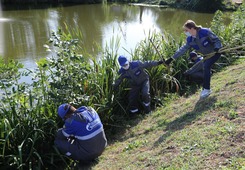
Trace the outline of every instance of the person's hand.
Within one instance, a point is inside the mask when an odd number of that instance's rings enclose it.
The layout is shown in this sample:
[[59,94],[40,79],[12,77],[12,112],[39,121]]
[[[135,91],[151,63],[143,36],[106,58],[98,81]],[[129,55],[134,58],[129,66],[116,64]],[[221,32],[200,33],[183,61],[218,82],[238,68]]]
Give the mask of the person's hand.
[[165,63],[163,62],[165,61],[161,60],[159,62],[158,60],[158,65],[163,64]]
[[215,53],[219,53],[219,48],[214,48]]
[[69,135],[71,136],[67,137],[68,142],[71,144],[73,144],[73,143],[75,140],[76,139],[74,135]]
[[166,60],[165,63],[167,65],[168,65],[172,62],[173,58],[170,58]]

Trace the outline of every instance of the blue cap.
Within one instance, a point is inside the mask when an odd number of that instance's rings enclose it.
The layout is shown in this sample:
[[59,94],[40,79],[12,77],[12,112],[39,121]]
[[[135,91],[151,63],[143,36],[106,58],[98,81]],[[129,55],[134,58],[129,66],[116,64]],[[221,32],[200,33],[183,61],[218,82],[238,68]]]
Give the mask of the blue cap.
[[118,61],[120,65],[120,66],[124,66],[128,60],[127,59],[125,56],[121,55],[120,55],[118,59]]
[[58,114],[63,120],[66,114],[69,110],[71,106],[72,105],[70,105],[67,103],[60,105],[58,109]]
[[190,51],[189,60],[190,60],[194,57],[198,56],[196,55],[198,54],[194,51],[192,51],[191,53]]

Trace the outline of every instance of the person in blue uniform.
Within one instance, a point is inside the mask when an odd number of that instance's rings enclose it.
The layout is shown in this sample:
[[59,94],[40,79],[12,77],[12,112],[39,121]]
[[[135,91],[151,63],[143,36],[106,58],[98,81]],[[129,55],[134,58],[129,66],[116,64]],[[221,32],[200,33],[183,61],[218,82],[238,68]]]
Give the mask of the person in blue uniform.
[[188,59],[189,60],[192,62],[193,66],[184,72],[184,74],[187,78],[189,81],[194,82],[200,85],[204,84],[203,83],[203,78],[204,70],[203,61],[202,63],[203,58],[194,51],[193,50],[190,54],[190,55]]
[[196,52],[201,53],[204,57],[205,60],[205,55],[209,54],[214,52],[215,54],[211,57],[204,61],[204,71],[203,90],[201,91],[200,98],[204,98],[210,95],[211,93],[210,85],[211,79],[211,66],[219,59],[221,55],[219,51],[222,47],[222,45],[220,39],[208,28],[204,28],[200,26],[196,25],[196,23],[195,22],[191,20],[187,20],[185,24],[183,26],[186,36],[187,34],[186,44],[182,46],[179,50],[175,51],[177,52],[165,62],[168,65],[174,60],[178,58],[183,55],[186,51],[190,49],[194,49]]
[[58,115],[65,121],[64,127],[58,130],[54,143],[55,145],[62,154],[64,154],[74,160],[77,160],[85,163],[89,163],[98,157],[102,154],[107,145],[107,141],[103,127],[103,125],[98,114],[93,108],[89,107],[82,106],[77,109],[73,106],[66,103],[59,106],[58,111]]
[[118,61],[121,67],[119,70],[119,78],[115,81],[114,85],[114,89],[117,89],[121,82],[125,79],[129,80],[130,87],[129,98],[128,97],[129,103],[129,112],[130,116],[135,116],[135,114],[139,113],[139,106],[138,99],[140,94],[141,94],[143,106],[144,106],[144,112],[147,114],[151,113],[151,109],[150,102],[151,101],[150,94],[150,87],[149,76],[146,71],[147,70],[144,69],[153,67],[165,63],[162,61],[148,61],[144,62],[140,61],[129,61],[125,56],[121,55],[118,57]]

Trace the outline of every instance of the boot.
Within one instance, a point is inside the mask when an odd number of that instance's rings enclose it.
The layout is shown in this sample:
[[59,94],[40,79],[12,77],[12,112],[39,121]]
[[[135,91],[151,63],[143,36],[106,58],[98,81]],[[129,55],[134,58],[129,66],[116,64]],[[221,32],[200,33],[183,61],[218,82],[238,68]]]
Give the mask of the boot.
[[151,113],[151,109],[150,104],[149,106],[145,106],[145,112],[146,114],[150,114]]

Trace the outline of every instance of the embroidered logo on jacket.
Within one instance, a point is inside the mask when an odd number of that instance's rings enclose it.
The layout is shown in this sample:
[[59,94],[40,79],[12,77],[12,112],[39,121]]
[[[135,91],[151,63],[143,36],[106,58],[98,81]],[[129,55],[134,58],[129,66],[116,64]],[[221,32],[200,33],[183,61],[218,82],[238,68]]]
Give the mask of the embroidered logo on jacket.
[[209,42],[207,40],[202,43],[204,47],[208,46]]
[[94,121],[89,123],[86,125],[86,129],[89,131],[93,130],[95,127],[100,125],[100,121],[97,119],[98,120],[94,120]]
[[141,74],[141,70],[137,70],[135,73],[136,76],[139,76]]

